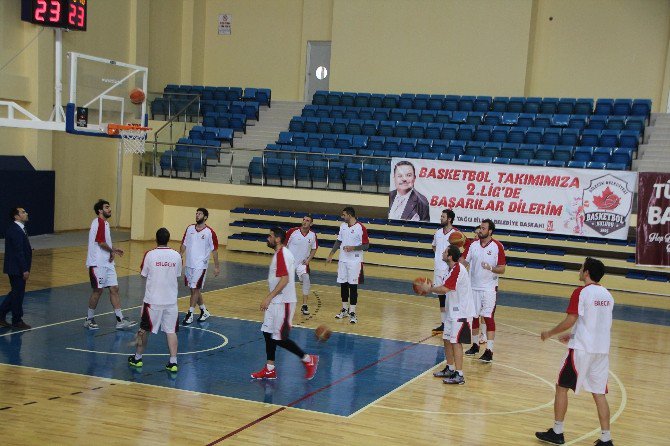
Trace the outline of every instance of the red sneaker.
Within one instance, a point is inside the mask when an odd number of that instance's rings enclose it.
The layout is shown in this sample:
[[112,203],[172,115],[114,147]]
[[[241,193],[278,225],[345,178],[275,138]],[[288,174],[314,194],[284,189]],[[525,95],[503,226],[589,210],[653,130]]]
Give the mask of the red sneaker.
[[276,379],[277,377],[276,368],[272,370],[271,371],[267,369],[266,365],[263,369],[250,375],[252,379]]
[[303,364],[305,367],[306,371],[305,375],[305,379],[310,380],[315,376],[317,369],[319,360],[319,356],[317,355],[309,355],[311,360],[307,363],[303,362]]

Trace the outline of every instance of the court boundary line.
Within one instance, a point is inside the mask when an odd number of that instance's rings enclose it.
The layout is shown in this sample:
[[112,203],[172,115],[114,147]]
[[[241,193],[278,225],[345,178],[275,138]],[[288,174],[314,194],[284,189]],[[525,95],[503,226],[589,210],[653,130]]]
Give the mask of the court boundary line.
[[388,360],[411,348],[421,345],[427,340],[437,335],[431,334],[430,336],[414,342],[369,364],[322,387],[304,395],[300,398],[288,404],[262,416],[231,432],[207,444],[207,446],[212,446],[236,435],[244,430],[257,424],[289,408],[294,408],[295,405],[320,393],[342,382],[347,380],[364,371],[378,364]]

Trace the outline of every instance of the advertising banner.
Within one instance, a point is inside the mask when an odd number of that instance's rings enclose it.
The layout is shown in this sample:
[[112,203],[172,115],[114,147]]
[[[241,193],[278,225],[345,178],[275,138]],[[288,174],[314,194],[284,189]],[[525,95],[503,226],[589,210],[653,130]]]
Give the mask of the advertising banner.
[[623,240],[627,238],[637,172],[537,167],[393,158],[391,166],[388,219],[439,222],[441,211],[450,207],[456,214],[456,223],[473,227],[485,218],[491,218],[500,229],[594,237]]
[[637,231],[636,256],[636,263],[639,265],[670,266],[670,173],[661,173],[643,172],[639,173],[638,194]]

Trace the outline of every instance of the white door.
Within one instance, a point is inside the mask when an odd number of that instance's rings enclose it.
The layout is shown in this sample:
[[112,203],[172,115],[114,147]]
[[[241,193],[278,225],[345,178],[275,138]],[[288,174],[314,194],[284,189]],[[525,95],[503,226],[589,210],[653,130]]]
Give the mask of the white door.
[[311,103],[314,92],[318,90],[329,90],[330,67],[331,41],[307,41],[307,48],[306,78],[305,83],[305,96],[304,100]]

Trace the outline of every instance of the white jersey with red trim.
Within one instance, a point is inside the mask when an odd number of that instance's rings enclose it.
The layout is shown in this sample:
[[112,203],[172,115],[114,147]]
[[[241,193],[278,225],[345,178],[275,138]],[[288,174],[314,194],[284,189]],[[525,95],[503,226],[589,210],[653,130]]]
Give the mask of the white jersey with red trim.
[[593,353],[608,354],[610,346],[610,334],[614,301],[610,292],[604,287],[598,284],[591,284],[578,288],[573,292],[566,313],[579,316],[573,328],[571,338],[568,344],[569,348]]
[[475,317],[476,315],[469,274],[466,268],[459,263],[455,263],[453,267],[448,271],[447,276],[443,285],[449,290],[446,294],[447,300],[447,317],[452,320]]
[[434,271],[445,271],[449,270],[447,262],[443,261],[443,254],[450,244],[449,242],[449,238],[452,233],[458,231],[456,228],[453,227],[445,233],[445,228],[438,228],[434,236],[433,240],[432,245],[435,249],[434,254]]
[[177,278],[181,275],[182,265],[181,255],[176,251],[168,247],[157,247],[145,253],[141,266],[141,275],[146,278],[146,285],[145,289],[144,302],[155,305],[169,305],[177,303],[178,293],[178,282]]
[[369,244],[369,241],[366,227],[357,221],[354,225],[350,226],[346,223],[341,224],[337,240],[341,242],[339,257],[339,261],[354,262],[363,262],[363,255],[364,251],[360,250],[356,250],[348,252],[343,249],[346,246],[359,246],[365,244]]
[[296,265],[294,256],[288,248],[283,247],[273,255],[269,269],[268,282],[270,292],[272,292],[280,281],[282,276],[288,276],[288,284],[283,288],[281,292],[272,299],[272,303],[290,303],[297,302],[295,283],[295,273]]
[[99,243],[106,243],[111,249],[112,243],[109,222],[102,218],[98,217],[92,221],[88,238],[88,247],[86,265],[88,267],[102,267],[113,268],[115,263],[109,261],[110,253],[99,246]]
[[311,230],[308,231],[307,235],[302,234],[301,227],[295,227],[288,230],[286,234],[287,246],[294,256],[296,265],[300,264],[304,261],[309,258],[311,250],[318,248],[318,242],[317,235]]
[[472,290],[487,291],[495,291],[498,285],[498,275],[489,270],[482,267],[483,261],[492,267],[506,264],[506,259],[503,245],[495,239],[492,239],[487,243],[483,245],[481,240],[471,243],[464,251],[463,256],[469,265]]
[[186,247],[186,260],[185,265],[190,268],[199,269],[207,269],[211,252],[218,250],[218,240],[216,234],[211,227],[205,225],[203,229],[198,229],[195,224],[187,226],[181,243]]

